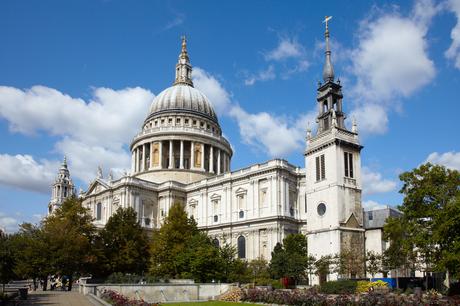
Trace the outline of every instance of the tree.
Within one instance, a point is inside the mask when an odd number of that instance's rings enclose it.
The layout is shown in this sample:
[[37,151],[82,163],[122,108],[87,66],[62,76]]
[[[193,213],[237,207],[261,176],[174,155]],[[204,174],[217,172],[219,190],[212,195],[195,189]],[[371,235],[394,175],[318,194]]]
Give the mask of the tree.
[[249,274],[248,266],[246,262],[236,257],[237,251],[235,247],[225,242],[224,242],[222,246],[219,251],[221,262],[221,273],[220,280],[223,282],[237,282],[244,283],[249,281],[251,276]]
[[14,268],[16,263],[14,253],[14,248],[11,237],[10,235],[5,234],[1,233],[0,236],[0,281],[2,284],[2,292],[4,292],[6,282],[7,283],[15,277]]
[[19,232],[14,235],[13,238],[16,250],[15,257],[17,261],[15,268],[15,273],[22,279],[31,278],[34,280],[34,288],[38,287],[37,286],[36,280],[41,278],[44,282],[44,291],[46,288],[47,276],[54,272],[49,259],[51,256],[50,249],[44,238],[43,232],[41,227],[28,223],[22,223],[19,228]]
[[364,260],[363,255],[361,250],[343,249],[340,254],[338,254],[334,257],[335,265],[335,269],[341,276],[349,278],[355,278],[362,274],[363,270]]
[[181,275],[183,276],[192,278],[199,282],[208,282],[219,279],[221,275],[222,260],[219,256],[219,250],[205,233],[201,232],[196,232],[186,244],[185,251],[181,254],[179,254],[178,259],[186,269]]
[[436,222],[435,240],[439,243],[440,249],[440,257],[437,264],[438,268],[446,270],[457,279],[460,279],[460,204],[460,196],[458,193],[452,200],[447,203],[445,207],[440,213]]
[[88,210],[81,205],[81,200],[75,197],[72,197],[65,200],[61,206],[57,209],[43,221],[43,235],[44,243],[48,246],[50,257],[47,259],[55,273],[69,276],[69,290],[71,290],[72,278],[75,274],[79,274],[89,272],[90,268],[95,262],[95,258],[92,249],[95,233],[95,228],[92,222],[92,217],[89,215]]
[[271,282],[270,281],[270,276],[268,268],[268,263],[263,257],[259,257],[259,258],[253,260],[249,262],[248,266],[249,272],[252,277],[252,279],[255,284],[262,285],[266,285]]
[[181,203],[174,203],[171,207],[165,220],[164,223],[158,232],[154,234],[150,250],[151,255],[150,271],[154,276],[175,278],[179,277],[183,272],[187,272],[186,262],[182,259],[182,261],[179,257],[186,249],[186,244],[198,231],[195,221],[191,218],[189,219]]
[[279,279],[287,275],[287,269],[285,264],[287,261],[287,256],[286,252],[281,243],[277,243],[274,248],[274,249],[271,254],[271,261],[269,267],[272,277],[276,279]]
[[314,263],[316,276],[317,274],[318,276],[320,285],[325,282],[327,281],[327,275],[330,274],[331,270],[331,266],[333,265],[333,259],[331,255],[327,255],[321,257]]
[[99,234],[101,251],[102,255],[100,259],[106,268],[108,273],[112,273],[116,272],[142,274],[146,268],[149,260],[149,243],[147,235],[137,220],[137,215],[134,209],[130,207],[125,209],[120,207],[109,219],[105,226]]
[[382,256],[372,251],[368,251],[366,254],[366,272],[370,273],[372,278],[374,278],[375,274],[379,273],[382,269]]
[[271,274],[276,278],[285,277],[293,277],[297,283],[302,278],[306,278],[306,273],[309,263],[309,259],[307,247],[307,239],[305,235],[301,234],[290,234],[283,241],[283,245],[279,244],[276,245],[272,254],[272,259],[270,265]]
[[416,258],[420,263],[420,268],[424,270],[426,274],[433,271],[447,268],[456,274],[460,271],[460,266],[448,258],[459,258],[460,254],[455,246],[455,242],[460,240],[460,232],[452,227],[459,223],[457,219],[459,208],[458,198],[460,193],[460,172],[448,169],[442,166],[427,163],[411,171],[400,174],[403,185],[400,191],[404,196],[403,204],[399,208],[404,214],[400,221],[405,225],[406,236],[404,242],[408,248],[411,247],[416,250]]

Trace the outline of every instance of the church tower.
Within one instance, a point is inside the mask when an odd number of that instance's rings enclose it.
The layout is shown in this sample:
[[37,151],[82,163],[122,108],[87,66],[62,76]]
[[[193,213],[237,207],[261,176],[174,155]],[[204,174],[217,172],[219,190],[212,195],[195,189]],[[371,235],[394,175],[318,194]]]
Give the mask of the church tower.
[[75,194],[74,185],[70,177],[70,173],[67,165],[66,156],[64,159],[57,176],[52,186],[51,201],[49,202],[48,209],[48,214],[52,213],[69,197]]
[[[343,96],[340,81],[335,79],[330,50],[328,22],[331,17],[326,17],[326,25],[325,38],[326,42],[325,61],[323,72],[323,82],[319,84],[317,95],[318,112],[317,119],[317,131],[314,136],[310,130],[307,131],[307,147],[305,152],[306,174],[307,230],[309,254],[318,259],[323,256],[339,254],[345,252],[359,252],[354,256],[364,256],[364,235],[361,199],[361,171],[360,152],[362,148],[359,142],[357,130],[355,121],[350,131],[345,125],[345,116],[342,103]],[[320,276],[315,282],[335,279],[340,275],[333,274]]]

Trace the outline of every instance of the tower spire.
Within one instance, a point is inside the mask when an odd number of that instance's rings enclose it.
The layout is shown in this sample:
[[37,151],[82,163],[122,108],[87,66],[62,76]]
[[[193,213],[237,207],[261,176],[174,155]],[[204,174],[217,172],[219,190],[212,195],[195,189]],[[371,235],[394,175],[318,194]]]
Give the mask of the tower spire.
[[323,78],[324,82],[334,81],[334,72],[333,67],[331,61],[331,52],[329,42],[329,34],[328,23],[332,16],[325,16],[325,20],[322,22],[325,23],[326,28],[325,33],[326,48],[325,55],[325,63],[323,69]]
[[185,36],[182,36],[182,43],[181,52],[178,59],[178,63],[176,65],[176,75],[174,85],[182,84],[185,85],[191,86],[193,87],[192,77],[191,75],[192,71],[192,67],[190,63],[190,61],[187,50],[187,41]]

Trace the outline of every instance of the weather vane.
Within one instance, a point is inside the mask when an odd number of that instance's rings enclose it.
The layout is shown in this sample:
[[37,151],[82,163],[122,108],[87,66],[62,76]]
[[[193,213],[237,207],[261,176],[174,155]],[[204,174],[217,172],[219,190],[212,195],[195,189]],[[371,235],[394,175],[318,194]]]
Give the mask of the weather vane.
[[326,31],[328,28],[328,23],[331,18],[332,20],[332,16],[325,16],[325,18],[323,22],[324,23],[326,24]]

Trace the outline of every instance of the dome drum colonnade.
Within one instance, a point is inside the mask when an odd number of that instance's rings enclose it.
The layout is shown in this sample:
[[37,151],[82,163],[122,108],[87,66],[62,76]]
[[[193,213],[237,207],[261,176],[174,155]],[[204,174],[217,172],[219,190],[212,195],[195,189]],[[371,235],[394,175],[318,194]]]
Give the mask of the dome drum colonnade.
[[230,171],[230,164],[232,153],[231,145],[222,135],[217,117],[209,101],[205,95],[193,87],[193,83],[191,79],[191,67],[187,51],[185,38],[183,38],[182,49],[176,69],[176,78],[173,86],[160,93],[152,103],[149,114],[144,122],[142,131],[134,137],[131,145],[132,159],[132,173],[136,175],[141,173],[174,170],[200,173],[206,176],[224,173]]

